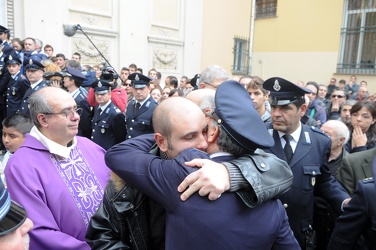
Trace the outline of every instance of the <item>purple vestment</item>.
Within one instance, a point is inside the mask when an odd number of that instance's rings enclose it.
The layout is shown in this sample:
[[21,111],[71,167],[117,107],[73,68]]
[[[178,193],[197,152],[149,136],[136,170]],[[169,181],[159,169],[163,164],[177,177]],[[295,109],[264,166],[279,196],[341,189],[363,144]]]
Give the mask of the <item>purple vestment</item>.
[[84,137],[77,137],[77,146],[71,151],[69,159],[50,153],[37,139],[27,134],[24,143],[9,160],[5,173],[11,199],[23,205],[27,209],[28,217],[34,222],[34,226],[30,233],[30,249],[38,250],[43,249],[90,249],[85,240],[85,235],[88,222],[97,209],[103,196],[103,192],[109,177],[109,170],[106,166],[104,160],[105,150]]

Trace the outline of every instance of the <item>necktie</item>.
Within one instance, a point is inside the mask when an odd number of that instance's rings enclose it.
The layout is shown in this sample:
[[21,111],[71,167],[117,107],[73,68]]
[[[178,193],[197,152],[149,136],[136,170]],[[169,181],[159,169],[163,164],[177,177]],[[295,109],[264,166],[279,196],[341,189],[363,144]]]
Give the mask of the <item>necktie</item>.
[[141,104],[138,102],[136,102],[134,110],[134,115],[137,115],[140,107],[141,107]]
[[103,110],[99,107],[97,111],[98,117],[101,113],[102,111]]
[[138,101],[136,104],[136,109],[138,110],[141,106],[141,105]]
[[290,163],[291,159],[293,155],[292,146],[291,148],[290,141],[293,139],[291,135],[287,134],[283,135],[284,140],[285,138],[286,143],[284,148],[284,152],[287,160],[287,163]]

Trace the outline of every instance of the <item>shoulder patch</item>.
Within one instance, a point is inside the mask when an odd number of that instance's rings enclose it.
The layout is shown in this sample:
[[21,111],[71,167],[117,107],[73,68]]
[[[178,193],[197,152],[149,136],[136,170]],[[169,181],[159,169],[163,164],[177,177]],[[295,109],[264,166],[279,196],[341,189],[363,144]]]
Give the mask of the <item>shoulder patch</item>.
[[317,128],[313,126],[310,126],[310,129],[314,132],[324,135],[324,136],[329,138],[324,132]]
[[373,177],[369,177],[362,180],[363,183],[370,183],[371,182],[372,184],[373,180]]
[[23,75],[21,73],[21,78],[24,79],[28,79]]

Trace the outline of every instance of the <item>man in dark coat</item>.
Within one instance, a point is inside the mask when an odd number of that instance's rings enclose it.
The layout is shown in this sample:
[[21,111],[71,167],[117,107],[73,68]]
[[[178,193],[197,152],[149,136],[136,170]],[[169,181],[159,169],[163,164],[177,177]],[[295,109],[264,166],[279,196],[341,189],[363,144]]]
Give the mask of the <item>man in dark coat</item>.
[[[354,249],[361,235],[364,236],[364,245],[362,249],[376,249],[376,227],[375,223],[376,211],[376,185],[375,178],[371,177],[358,181],[357,186],[352,196],[352,199],[345,208],[343,214],[338,219],[327,249],[335,250],[350,249]],[[376,161],[374,157],[372,165],[372,172],[373,176],[376,176]]]
[[270,91],[272,123],[267,125],[275,141],[275,145],[265,151],[273,153],[280,158],[288,162],[293,172],[294,178],[293,184],[291,189],[283,195],[280,198],[288,214],[290,225],[302,249],[306,249],[306,243],[311,244],[315,237],[314,229],[312,227],[312,221],[314,205],[314,194],[322,196],[332,207],[336,211],[340,212],[344,205],[344,201],[348,202],[349,196],[339,183],[335,179],[331,174],[327,165],[331,147],[330,139],[321,131],[312,127],[308,127],[301,124],[300,119],[305,114],[307,107],[303,96],[310,91],[300,87],[287,80],[277,77],[273,77],[264,82],[263,87]]
[[81,72],[68,66],[67,68],[67,72],[64,73],[63,84],[64,86],[73,97],[77,105],[77,107],[82,109],[82,114],[80,115],[80,119],[78,131],[78,136],[83,136],[89,139],[91,138],[91,133],[92,127],[91,129],[92,112],[91,108],[87,100],[88,95],[87,90],[82,87],[81,86],[83,82],[86,78]]
[[[202,156],[202,152],[190,149],[177,156],[187,145],[195,143],[201,150],[205,145],[205,136],[207,129],[206,121],[199,107],[184,98],[174,97],[163,101],[156,109],[154,114],[155,128],[154,140],[152,135],[146,135],[128,140],[110,149],[106,156],[106,164],[129,183],[157,201],[166,208],[167,213],[166,242],[166,249],[272,249],[300,249],[292,234],[287,222],[286,212],[278,200],[269,200],[251,210],[246,206],[237,194],[225,192],[215,203],[195,193],[187,202],[182,202],[179,195],[176,191],[176,187],[186,175],[197,169],[184,166],[184,162],[194,156],[198,155]],[[223,105],[218,105],[216,98],[216,109],[211,115],[214,120],[209,121],[218,123],[215,137],[218,141],[217,147],[213,151],[213,158],[221,162],[245,153],[253,154],[255,149],[269,147],[274,144],[272,137],[267,132],[259,115],[254,108],[247,92],[237,81],[226,81],[219,86],[217,92],[219,102],[224,101]],[[169,158],[179,157],[170,161],[162,160],[148,153],[148,149],[155,141],[159,147]],[[230,97],[235,95],[244,109],[234,110],[235,106],[239,107],[238,103],[233,103]],[[245,130],[251,120],[255,125],[254,130]],[[123,157],[124,153],[133,156],[127,159]],[[244,117],[237,116],[243,110]],[[188,230],[180,231],[187,227],[195,230]]]
[[46,86],[47,86],[46,81],[43,79],[44,67],[41,63],[41,62],[35,59],[29,59],[28,61],[24,61],[23,65],[26,71],[26,75],[30,83],[30,88],[26,91],[24,96],[23,96],[20,108],[18,112],[22,114],[29,115],[30,117],[29,106],[28,98],[36,91]]
[[111,100],[111,85],[107,81],[103,80],[96,80],[91,86],[95,91],[95,98],[98,104],[94,109],[94,116],[92,122],[92,134],[91,139],[106,150],[107,150],[114,145],[121,142],[125,140],[126,132],[125,119],[124,115],[120,110]]
[[139,73],[134,73],[129,75],[128,79],[132,81],[134,101],[133,99],[128,105],[125,115],[126,117],[127,133],[127,139],[132,138],[143,134],[154,133],[152,119],[154,110],[158,104],[150,95],[150,82],[152,79],[146,76]]

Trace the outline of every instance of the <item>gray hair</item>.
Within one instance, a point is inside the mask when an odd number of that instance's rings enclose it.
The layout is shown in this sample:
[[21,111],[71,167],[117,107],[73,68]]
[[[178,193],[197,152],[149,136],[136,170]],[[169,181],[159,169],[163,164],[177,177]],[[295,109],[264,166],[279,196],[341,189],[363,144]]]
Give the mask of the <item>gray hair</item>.
[[200,109],[203,111],[205,111],[207,109],[211,109],[213,112],[215,108],[215,104],[214,95],[205,95],[201,100],[201,102],[199,104]]
[[229,77],[228,75],[224,69],[217,65],[211,65],[202,71],[201,75],[200,82],[209,83],[209,84],[216,80],[216,79],[225,81],[229,79]]
[[80,70],[81,66],[80,62],[79,62],[75,60],[69,60],[66,62],[66,66],[68,66],[77,70],[82,71]]
[[345,139],[342,144],[342,146],[346,144],[348,142],[350,135],[349,129],[348,128],[342,121],[336,120],[328,120],[325,124],[330,126],[334,130],[337,135],[338,138],[345,138]]
[[39,128],[41,125],[38,120],[37,116],[41,113],[53,113],[53,110],[49,104],[45,95],[39,93],[39,91],[35,91],[29,98],[29,104],[30,116],[35,126]]
[[43,42],[39,39],[35,38],[35,44],[41,49],[43,49]]

